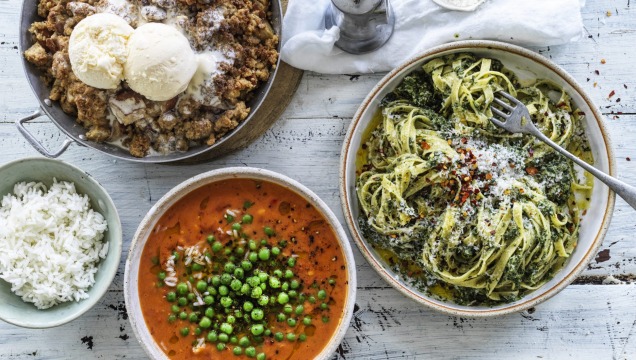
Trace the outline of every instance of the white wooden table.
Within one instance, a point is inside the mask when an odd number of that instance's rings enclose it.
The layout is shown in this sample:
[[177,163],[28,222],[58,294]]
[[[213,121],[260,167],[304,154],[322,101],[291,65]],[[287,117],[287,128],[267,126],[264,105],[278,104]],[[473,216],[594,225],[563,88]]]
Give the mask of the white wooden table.
[[[446,316],[419,306],[390,287],[373,271],[355,248],[359,287],[354,319],[334,359],[434,359],[438,358],[517,359],[636,359],[636,267],[636,213],[622,201],[618,200],[612,223],[599,255],[577,281],[552,299],[530,311],[489,320],[476,320]],[[296,95],[284,114],[268,132],[248,148],[206,164],[187,166],[143,165],[117,161],[89,149],[73,146],[60,158],[89,172],[108,190],[119,210],[124,230],[124,251],[119,271],[107,295],[88,313],[67,325],[47,330],[27,330],[0,322],[0,359],[136,359],[145,357],[132,332],[126,314],[122,287],[123,265],[131,238],[139,222],[152,205],[171,188],[189,177],[208,170],[230,166],[256,166],[283,173],[301,182],[317,193],[342,220],[337,183],[339,152],[350,119],[361,101],[383,74],[356,76],[328,76],[306,72]],[[616,152],[619,177],[636,185],[636,5],[627,0],[591,1],[583,11],[587,37],[578,42],[565,46],[537,49],[570,72],[591,95],[606,117]],[[20,0],[0,0],[0,163],[25,157],[38,155],[18,133],[12,122],[36,110],[37,105],[21,69],[17,44]],[[52,124],[42,120],[31,128],[53,148],[64,139]]]

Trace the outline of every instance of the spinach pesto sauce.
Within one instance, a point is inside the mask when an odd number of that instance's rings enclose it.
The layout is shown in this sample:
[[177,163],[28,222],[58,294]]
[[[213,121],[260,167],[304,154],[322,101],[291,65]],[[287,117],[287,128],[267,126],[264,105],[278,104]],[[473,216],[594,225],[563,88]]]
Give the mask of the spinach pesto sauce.
[[488,122],[490,104],[487,95],[503,88],[514,94],[529,107],[534,107],[533,120],[542,131],[557,137],[556,141],[576,155],[593,164],[593,160],[584,130],[579,124],[582,113],[571,107],[569,96],[554,84],[539,80],[525,87],[498,60],[477,58],[470,54],[460,54],[435,59],[405,77],[399,85],[381,101],[381,107],[363,134],[362,144],[356,158],[357,192],[362,211],[357,221],[363,236],[392,271],[400,276],[403,282],[436,299],[469,306],[490,306],[515,301],[549,281],[563,266],[578,241],[578,230],[582,215],[589,204],[593,181],[589,174],[578,174],[567,159],[528,136],[511,135]]

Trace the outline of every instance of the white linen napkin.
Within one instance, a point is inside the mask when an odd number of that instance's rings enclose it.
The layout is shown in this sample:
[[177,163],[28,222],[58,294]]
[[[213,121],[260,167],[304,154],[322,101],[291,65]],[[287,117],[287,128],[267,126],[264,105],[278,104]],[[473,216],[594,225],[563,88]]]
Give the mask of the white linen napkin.
[[585,0],[488,0],[474,12],[449,11],[439,6],[431,0],[390,0],[396,15],[396,21],[393,36],[383,47],[371,53],[360,55],[351,55],[334,46],[339,36],[339,27],[324,30],[324,14],[331,0],[290,0],[283,22],[282,46],[281,55],[284,61],[295,67],[327,74],[366,73],[389,71],[405,60],[431,47],[456,40],[479,39],[500,40],[524,46],[542,46],[563,44],[577,40],[584,34],[581,13]]

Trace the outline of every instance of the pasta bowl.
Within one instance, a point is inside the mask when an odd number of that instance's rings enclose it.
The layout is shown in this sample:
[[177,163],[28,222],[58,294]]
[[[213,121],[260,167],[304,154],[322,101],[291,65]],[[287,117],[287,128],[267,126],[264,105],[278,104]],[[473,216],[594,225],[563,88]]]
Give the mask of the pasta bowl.
[[340,167],[340,182],[341,202],[345,219],[354,240],[365,258],[384,280],[408,297],[423,305],[451,315],[473,317],[489,317],[521,311],[537,305],[555,295],[571,283],[595,256],[609,226],[614,206],[615,195],[595,178],[590,198],[593,205],[583,213],[578,240],[573,250],[560,270],[556,271],[552,278],[535,289],[518,297],[515,301],[483,305],[461,304],[442,299],[415,285],[409,277],[401,275],[399,271],[385,260],[382,255],[372,244],[361,227],[361,222],[366,221],[356,192],[357,162],[362,152],[363,143],[369,135],[382,100],[398,86],[406,76],[430,61],[443,56],[461,53],[470,53],[479,58],[490,58],[500,60],[506,69],[514,73],[520,83],[537,79],[547,80],[562,88],[571,98],[574,108],[585,114],[581,124],[587,137],[594,160],[594,166],[609,174],[615,174],[615,161],[608,134],[601,115],[590,98],[576,81],[560,67],[543,57],[527,49],[504,43],[489,41],[461,41],[433,48],[407,61],[385,76],[364,100],[354,116],[342,148]]

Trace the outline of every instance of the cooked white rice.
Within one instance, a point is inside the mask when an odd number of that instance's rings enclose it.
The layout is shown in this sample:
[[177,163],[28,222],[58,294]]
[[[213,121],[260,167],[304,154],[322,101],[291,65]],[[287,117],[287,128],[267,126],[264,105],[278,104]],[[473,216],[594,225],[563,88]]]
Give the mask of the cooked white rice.
[[23,182],[15,184],[13,193],[3,197],[0,209],[0,277],[12,285],[11,289],[26,302],[32,302],[38,309],[45,309],[62,302],[77,301],[88,297],[87,291],[94,284],[98,261],[106,256],[109,244],[102,241],[108,224],[101,214],[91,209],[88,196],[78,194],[73,183],[55,181],[48,191],[44,184],[32,182],[28,183]]

